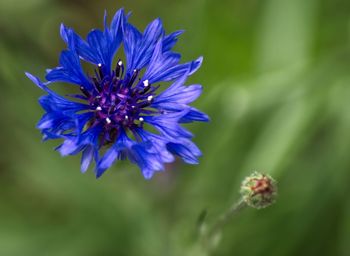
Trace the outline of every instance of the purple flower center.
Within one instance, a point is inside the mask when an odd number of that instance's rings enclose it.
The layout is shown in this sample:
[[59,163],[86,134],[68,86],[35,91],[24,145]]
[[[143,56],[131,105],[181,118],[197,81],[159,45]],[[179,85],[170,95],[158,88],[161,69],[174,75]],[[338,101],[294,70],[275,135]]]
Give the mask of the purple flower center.
[[[91,126],[102,124],[104,128],[105,139],[103,144],[114,141],[119,129],[122,128],[132,130],[137,127],[142,127],[144,120],[142,116],[156,113],[156,110],[150,107],[153,100],[154,94],[158,87],[152,86],[147,79],[142,81],[138,78],[139,74],[139,70],[135,69],[131,74],[126,74],[123,78],[124,68],[122,61],[118,61],[116,68],[111,75],[104,75],[102,69],[102,65],[98,64],[98,71],[95,71],[95,76],[91,78],[94,86],[94,90],[92,93],[87,91],[81,87],[81,90],[87,98],[92,111],[95,111],[94,119],[90,121]],[[111,138],[109,134],[115,134]]]

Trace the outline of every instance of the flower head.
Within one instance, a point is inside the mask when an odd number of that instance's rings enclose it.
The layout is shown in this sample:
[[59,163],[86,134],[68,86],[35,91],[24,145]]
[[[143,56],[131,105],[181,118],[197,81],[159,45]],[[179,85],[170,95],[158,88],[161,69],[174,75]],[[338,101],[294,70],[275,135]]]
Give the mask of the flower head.
[[242,198],[246,204],[251,207],[259,209],[264,208],[274,203],[277,195],[277,186],[276,182],[273,178],[268,175],[263,174],[255,172],[243,180],[241,187],[241,192]]
[[[95,29],[90,32],[85,41],[71,29],[61,24],[60,35],[67,45],[67,49],[62,51],[59,62],[59,66],[47,71],[45,83],[31,74],[25,73],[33,82],[48,94],[38,100],[46,112],[38,124],[45,140],[50,139],[63,139],[63,143],[56,148],[63,156],[76,154],[82,152],[81,165],[82,172],[86,171],[93,160],[95,161],[95,173],[98,178],[117,160],[128,159],[139,166],[145,178],[151,178],[154,172],[164,170],[164,163],[174,162],[174,154],[190,164],[197,164],[201,152],[191,140],[192,134],[180,124],[196,121],[208,121],[208,116],[188,104],[194,101],[201,93],[202,89],[201,85],[184,86],[187,78],[200,68],[203,58],[183,64],[179,63],[181,55],[171,50],[182,31],[177,31],[168,35],[165,34],[161,21],[157,19],[150,23],[142,33],[128,22],[128,15],[121,9],[114,16],[109,26],[105,15],[103,31]],[[76,85],[79,93],[63,97],[52,90],[50,86],[56,82],[63,82]],[[81,60],[92,64],[94,71],[89,74],[82,69]],[[122,44],[124,49],[125,61],[114,57]],[[173,82],[169,87],[160,91],[161,82]]]

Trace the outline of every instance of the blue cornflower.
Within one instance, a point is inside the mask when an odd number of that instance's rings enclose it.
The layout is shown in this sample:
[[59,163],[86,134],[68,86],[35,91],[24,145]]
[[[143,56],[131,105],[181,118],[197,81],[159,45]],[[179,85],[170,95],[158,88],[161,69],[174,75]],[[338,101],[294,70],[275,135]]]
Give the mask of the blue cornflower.
[[[145,178],[151,178],[154,172],[164,170],[164,163],[174,162],[174,155],[181,157],[186,163],[197,164],[201,152],[191,140],[192,134],[179,124],[197,121],[208,121],[208,116],[188,104],[194,101],[201,93],[202,89],[201,85],[184,86],[187,78],[201,67],[202,58],[179,65],[181,55],[170,50],[177,41],[177,37],[184,31],[177,31],[166,36],[160,18],[151,22],[142,33],[128,22],[128,16],[122,9],[117,12],[108,27],[105,14],[103,31],[95,29],[90,32],[85,41],[71,29],[61,24],[60,35],[67,45],[67,49],[61,52],[59,66],[47,71],[45,83],[31,74],[25,73],[33,82],[48,94],[38,100],[46,112],[37,125],[43,135],[44,140],[53,139],[63,139],[63,143],[56,148],[63,156],[76,154],[82,151],[81,166],[82,173],[87,170],[93,159],[96,163],[95,172],[98,178],[117,160],[128,159],[139,166]],[[79,93],[70,95],[70,99],[61,96],[52,90],[50,85],[56,82],[64,82],[76,85]],[[94,71],[88,74],[83,71],[81,60],[94,65]],[[120,59],[114,60],[117,50],[123,44],[126,62]],[[157,94],[158,83],[172,81],[172,85]]]

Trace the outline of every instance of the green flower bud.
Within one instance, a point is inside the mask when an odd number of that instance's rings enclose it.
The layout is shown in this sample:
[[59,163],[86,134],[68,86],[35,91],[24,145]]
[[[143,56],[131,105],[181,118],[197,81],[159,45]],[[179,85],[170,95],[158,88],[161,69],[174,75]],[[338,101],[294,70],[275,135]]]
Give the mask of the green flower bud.
[[263,174],[255,172],[243,180],[241,187],[240,192],[244,201],[248,206],[259,209],[264,208],[274,203],[277,195],[277,186],[276,182],[273,178],[268,175]]

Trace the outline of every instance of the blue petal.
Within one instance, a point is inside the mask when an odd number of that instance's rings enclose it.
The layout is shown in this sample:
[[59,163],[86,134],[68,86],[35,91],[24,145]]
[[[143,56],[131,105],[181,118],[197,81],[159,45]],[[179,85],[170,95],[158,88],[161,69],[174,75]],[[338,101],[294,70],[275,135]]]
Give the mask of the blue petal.
[[178,39],[177,37],[183,33],[184,32],[183,30],[179,30],[179,31],[174,32],[164,37],[162,44],[162,50],[163,52],[167,52],[167,51],[171,50],[176,43]]
[[110,72],[114,56],[122,41],[123,36],[122,33],[122,24],[126,22],[126,18],[124,14],[124,9],[121,9],[117,11],[112,20],[109,29],[108,29],[105,21],[105,25],[104,36],[106,38],[108,53],[105,57],[101,63],[105,66],[105,72]]
[[188,75],[191,75],[197,71],[200,67],[202,63],[203,58],[200,56],[197,60],[182,64],[171,67],[163,67],[161,71],[156,74],[150,79],[149,79],[151,83],[157,82],[160,81],[170,81],[174,80],[188,72]]
[[[69,116],[62,114],[58,112],[51,112],[44,115],[43,119],[49,115],[51,119],[49,124],[48,122],[44,123],[51,126],[49,127],[40,127],[41,123],[38,124],[40,130],[41,129],[44,136],[44,140],[61,138],[71,140],[74,138],[78,139],[80,133],[86,123],[91,117],[90,113],[83,114],[76,116]],[[77,134],[78,132],[78,136],[77,138]]]
[[198,70],[202,63],[203,58],[201,57],[194,61],[183,64],[178,64],[181,56],[177,54],[171,52],[167,52],[163,53],[163,47],[162,42],[163,41],[159,40],[154,51],[148,68],[142,80],[149,80],[150,83],[155,83],[161,81],[171,81],[176,79],[182,76],[187,73],[189,77],[192,74]]
[[59,139],[57,138],[65,139],[74,137],[73,132],[76,128],[76,120],[73,118],[69,116],[62,115],[62,116],[57,115],[53,121],[52,126],[49,128],[42,129],[41,132],[43,135],[43,140],[54,139]]
[[51,70],[50,69],[45,78],[49,81],[54,82],[58,81],[71,83],[76,84],[83,87],[88,90],[91,91],[93,87],[89,81],[86,77],[83,71],[80,63],[79,58],[74,52],[65,50],[66,51],[62,51],[60,59],[60,67],[55,68]]
[[[120,9],[114,16],[111,23],[110,28],[108,28],[106,20],[106,13],[105,16],[105,27],[104,32],[98,30],[94,30],[89,33],[87,38],[87,42],[85,41],[71,29],[66,27],[62,23],[61,28],[61,36],[64,41],[68,44],[70,50],[76,51],[79,56],[86,61],[90,62],[94,64],[102,64],[104,73],[110,75],[112,62],[116,51],[119,47],[122,40],[122,23],[127,21],[126,20],[123,9]],[[73,43],[69,42],[69,34],[72,34],[72,38]]]
[[[62,23],[61,22],[60,29],[60,35],[63,41],[64,41],[67,45],[68,41],[69,28],[67,27]],[[74,31],[73,33],[75,34]]]
[[156,171],[147,168],[143,168],[141,171],[144,177],[144,178],[148,180],[152,178],[155,172]]
[[57,131],[69,130],[75,127],[75,123],[73,118],[70,116],[64,115],[60,113],[52,112],[43,115],[43,116],[40,120],[37,125],[37,128],[41,130],[49,130],[57,135]]
[[96,166],[95,175],[96,173],[96,178],[97,178],[101,177],[104,172],[112,166],[117,159],[121,159],[122,157],[123,151],[125,151],[126,147],[121,141],[117,141],[104,155],[98,162]]
[[[124,9],[122,8],[117,11],[112,19],[109,29],[109,33],[111,37],[112,38],[116,40],[120,40],[119,43],[120,43],[122,39],[121,37],[122,27],[122,23],[126,21],[125,20]],[[107,24],[106,19],[105,17],[105,30],[107,26]],[[117,45],[117,42],[113,42],[116,43]],[[104,16],[106,17],[106,15]]]
[[116,147],[112,147],[107,151],[103,157],[99,160],[96,170],[95,169],[96,178],[99,178],[106,170],[112,166],[116,159],[118,159],[120,154],[120,149]]
[[52,113],[47,113],[45,114],[44,114],[42,118],[40,120],[37,125],[37,128],[42,130],[43,129],[47,129],[51,128],[56,120],[57,119],[55,115],[52,115]]
[[89,166],[93,158],[94,152],[94,147],[90,146],[87,146],[83,151],[81,159],[81,172],[85,173]]
[[68,44],[69,44],[68,37],[69,34],[72,34],[76,51],[79,56],[86,61],[98,64],[98,61],[94,53],[94,51],[91,51],[90,46],[77,34],[73,31],[73,29],[67,27],[63,24],[61,24],[60,33],[63,40]]
[[67,138],[57,149],[61,154],[63,156],[76,154],[83,150],[86,146],[90,146],[97,147],[97,144],[100,133],[102,129],[99,125],[95,127],[91,128],[79,136],[76,136],[71,138]]
[[210,121],[210,120],[209,116],[193,107],[190,107],[190,111],[185,115],[181,118],[179,122],[182,123],[188,123],[196,121],[202,122],[206,122]]
[[27,72],[25,72],[25,75],[36,85],[41,89],[46,91],[50,93],[53,93],[53,91],[48,88],[47,85],[50,83],[48,82],[49,83],[44,83],[37,77]]
[[143,34],[142,34],[133,26],[129,23],[125,24],[123,32],[124,34],[124,41],[125,53],[127,61],[127,70],[130,74],[135,69],[141,69],[149,64],[157,41],[163,36],[164,32],[161,20],[160,19],[156,19],[147,26]]
[[138,165],[141,170],[142,173],[146,179],[148,179],[152,177],[154,172],[164,170],[164,167],[157,154],[152,153],[148,151],[148,147],[146,144],[138,143],[133,143],[133,144],[128,152],[128,157],[130,161]]
[[42,131],[43,136],[42,141],[45,141],[55,139],[60,139],[65,137],[59,133],[55,133],[48,131],[50,130],[45,129],[43,130]]
[[144,67],[148,64],[154,50],[155,45],[158,40],[162,35],[163,37],[164,32],[161,20],[158,18],[149,24],[146,28],[143,34],[143,38],[142,43],[139,48],[139,51],[136,57],[135,62],[136,68],[140,69]]
[[97,62],[102,64],[106,64],[106,60],[110,59],[109,58],[109,51],[108,38],[105,38],[104,33],[98,29],[94,29],[89,33],[87,37],[87,41],[89,45],[94,51]]
[[150,144],[151,144],[150,148],[147,150],[150,152],[159,155],[160,158],[162,162],[167,163],[173,162],[175,160],[173,155],[167,150],[166,145],[166,144],[170,141],[165,138],[161,136],[148,132],[141,128],[135,128],[135,133],[140,137],[142,141],[151,142]]
[[135,70],[135,63],[134,59],[135,59],[142,39],[142,35],[135,27],[128,23],[126,23],[123,27],[123,33],[124,49],[126,57],[127,65],[127,70],[133,71],[134,68]]
[[116,142],[105,154],[98,163],[96,169],[96,178],[100,177],[115,161],[117,159],[121,158],[121,155],[126,155],[131,162],[137,164],[146,178],[152,177],[153,173],[157,171],[163,170],[163,165],[161,160],[158,154],[153,153],[150,149],[150,144],[143,142],[139,143],[130,139],[123,130],[121,132]]
[[80,133],[87,121],[91,119],[93,113],[91,112],[80,114],[71,113],[59,111],[48,111],[42,118],[39,122],[37,126],[40,130],[41,129],[43,134],[53,138],[56,136],[59,138],[71,138],[72,135],[76,136],[76,133]]
[[89,106],[85,104],[80,103],[71,101],[59,95],[47,87],[47,83],[42,83],[39,78],[38,78],[34,76],[29,73],[25,73],[28,78],[40,88],[44,90],[50,94],[48,95],[42,96],[39,100],[39,102],[44,109],[48,112],[54,111],[55,112],[65,113],[67,114],[89,109]]
[[165,136],[166,136],[170,138],[187,137],[189,138],[192,137],[192,134],[178,124],[179,120],[188,112],[185,109],[184,111],[167,114],[165,114],[158,116],[145,116],[144,118],[145,122],[146,122],[152,125],[160,132]]
[[183,159],[185,163],[192,164],[198,164],[198,160],[197,158],[201,156],[201,152],[195,144],[189,140],[185,139],[178,139],[167,144],[167,147],[169,151],[177,155]]
[[131,146],[131,148],[127,153],[129,160],[134,163],[138,165],[143,175],[146,179],[150,179],[153,175],[155,172],[164,170],[163,162],[161,160],[158,154],[154,153],[150,151],[150,144],[142,142],[140,143],[136,143],[134,142]]
[[184,83],[187,77],[187,74],[185,74],[168,88],[156,97],[155,97],[152,105],[161,106],[166,108],[167,103],[187,104],[191,103],[199,97],[202,91],[202,86],[200,85],[183,86]]
[[68,139],[68,137],[58,148],[57,146],[56,150],[59,151],[62,156],[73,155],[78,153],[83,149],[85,145],[77,143],[77,139],[73,137],[73,138]]
[[49,95],[42,96],[39,98],[39,102],[44,109],[49,112],[52,111],[57,112],[61,112],[67,114],[71,114],[80,111],[84,110],[88,110],[90,107],[87,105],[81,103],[75,102],[70,101],[61,97],[57,97],[53,94],[49,94]]
[[149,65],[144,75],[143,80],[149,80],[150,83],[154,83],[158,81],[157,76],[161,73],[170,68],[177,65],[180,60],[181,56],[182,55],[170,52],[167,52],[163,53],[163,47],[162,40],[159,40],[157,43],[155,48]]
[[112,166],[115,161],[116,160],[121,157],[122,151],[126,150],[128,146],[127,141],[127,137],[126,135],[122,130],[118,138],[111,148],[110,148],[98,162],[96,166],[95,175],[96,173],[96,178],[99,178],[106,170]]

